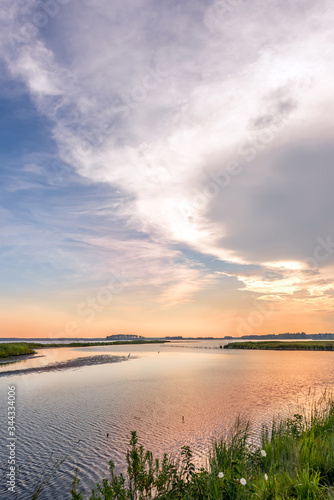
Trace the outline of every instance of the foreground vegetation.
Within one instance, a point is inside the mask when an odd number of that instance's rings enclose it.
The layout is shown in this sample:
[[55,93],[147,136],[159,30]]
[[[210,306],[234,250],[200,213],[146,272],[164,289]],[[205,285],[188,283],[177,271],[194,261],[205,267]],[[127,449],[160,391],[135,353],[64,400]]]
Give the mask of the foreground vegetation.
[[269,350],[319,350],[321,351],[334,350],[334,341],[278,341],[250,341],[246,342],[235,342],[229,343],[223,347],[226,349],[246,349]]
[[[154,459],[151,452],[138,445],[137,434],[133,431],[127,455],[127,472],[125,476],[115,474],[114,462],[110,461],[109,466],[111,478],[102,480],[91,493],[90,500],[145,500],[150,499],[181,500],[249,499],[276,500],[291,499],[302,500],[321,499],[334,500],[334,401],[331,396],[325,394],[309,411],[278,422],[273,422],[272,427],[263,429],[261,447],[250,444],[251,433],[249,425],[239,421],[229,439],[222,440],[214,445],[210,454],[207,467],[197,470],[192,462],[192,454],[189,447],[183,446],[179,462],[165,454],[162,460]],[[71,493],[72,500],[80,500],[86,498],[80,491],[80,481],[76,472],[73,482]]]
[[161,344],[169,341],[161,341],[151,340],[153,341],[139,340],[134,340],[130,341],[125,341],[103,342],[74,342],[65,344],[63,343],[28,343],[24,342],[6,343],[0,343],[0,358],[8,358],[14,356],[27,355],[36,353],[35,349],[50,348],[73,347],[87,347],[96,346],[119,345],[146,344],[154,344],[156,343]]

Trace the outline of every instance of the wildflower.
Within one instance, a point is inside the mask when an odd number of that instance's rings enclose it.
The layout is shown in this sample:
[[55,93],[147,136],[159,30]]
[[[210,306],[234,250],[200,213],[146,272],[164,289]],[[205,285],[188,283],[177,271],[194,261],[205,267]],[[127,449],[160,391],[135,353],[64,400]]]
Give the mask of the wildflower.
[[260,452],[263,457],[266,457],[267,455],[265,450],[261,450]]
[[264,477],[267,482],[268,480],[268,476],[265,472]]
[[245,478],[241,478],[240,481],[240,482],[244,487],[247,483]]
[[223,478],[224,477],[224,473],[223,472],[219,472],[218,476],[219,478]]

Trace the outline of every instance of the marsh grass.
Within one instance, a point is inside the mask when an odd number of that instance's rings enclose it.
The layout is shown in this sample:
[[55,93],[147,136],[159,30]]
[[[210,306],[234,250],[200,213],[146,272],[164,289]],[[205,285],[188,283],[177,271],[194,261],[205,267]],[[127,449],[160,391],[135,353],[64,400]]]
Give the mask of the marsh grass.
[[162,344],[167,343],[170,341],[162,340],[133,340],[129,341],[121,341],[99,342],[81,342],[59,343],[29,343],[30,347],[41,348],[58,348],[79,347],[105,346],[122,345],[135,345],[140,344],[138,345],[145,344]]
[[145,500],[149,499],[180,500],[252,499],[271,500],[282,500],[286,499],[305,500],[321,499],[334,500],[334,401],[332,395],[326,393],[308,408],[288,418],[274,421],[270,428],[263,426],[260,447],[253,444],[250,424],[239,419],[230,435],[215,443],[209,455],[207,467],[196,470],[192,460],[192,454],[189,447],[183,446],[179,460],[165,454],[161,460],[155,459],[152,454],[139,445],[136,433],[132,432],[129,450],[127,454],[127,474],[116,475],[114,463],[109,461],[110,478],[98,483],[88,498],[80,492],[80,482],[76,471],[71,492],[72,500],[81,500],[85,498],[92,500]]
[[34,354],[35,352],[31,345],[28,343],[23,343],[19,342],[21,343],[0,343],[0,358],[8,358],[14,356],[16,356]]
[[267,341],[249,341],[247,342],[235,342],[229,343],[224,346],[224,349],[234,349],[257,350],[305,350],[328,351],[334,351],[334,341]]

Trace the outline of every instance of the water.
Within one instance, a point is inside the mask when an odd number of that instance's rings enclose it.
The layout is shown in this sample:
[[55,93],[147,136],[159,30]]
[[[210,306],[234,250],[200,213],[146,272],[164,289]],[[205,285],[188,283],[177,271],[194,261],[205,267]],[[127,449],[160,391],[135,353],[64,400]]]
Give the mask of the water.
[[[194,452],[197,465],[204,465],[212,439],[220,436],[230,428],[239,414],[252,420],[254,432],[258,432],[263,421],[269,422],[273,415],[283,415],[292,411],[307,398],[310,389],[318,392],[334,386],[334,353],[310,351],[234,351],[219,349],[223,341],[191,341],[168,344],[144,346],[140,345],[50,349],[38,350],[39,357],[0,367],[0,390],[1,404],[0,415],[1,449],[0,453],[2,472],[8,457],[4,443],[7,436],[6,417],[7,385],[17,385],[17,455],[19,470],[19,500],[31,499],[37,479],[46,466],[70,453],[66,460],[52,477],[40,496],[41,499],[68,499],[74,472],[77,467],[83,491],[88,494],[95,483],[108,475],[108,460],[113,459],[118,473],[125,468],[125,454],[129,441],[131,430],[136,430],[142,444],[158,455],[164,452],[178,453],[184,444],[189,445]],[[5,480],[1,479],[0,498],[15,498],[5,490]],[[19,369],[25,374],[2,374]],[[115,356],[121,356],[121,361],[114,363]],[[104,364],[93,364],[102,358]],[[46,369],[52,363],[52,370]]]

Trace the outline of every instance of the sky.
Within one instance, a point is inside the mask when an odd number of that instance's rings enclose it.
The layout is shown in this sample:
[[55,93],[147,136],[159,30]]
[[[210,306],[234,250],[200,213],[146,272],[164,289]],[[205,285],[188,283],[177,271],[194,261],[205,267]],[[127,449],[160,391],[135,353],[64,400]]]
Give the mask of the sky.
[[109,334],[208,336],[216,337],[304,331],[308,333],[333,332],[334,177],[333,152],[334,5],[330,0],[220,0],[216,1],[192,0],[2,0],[0,6],[0,162],[1,184],[0,211],[0,259],[1,337],[103,337]]

